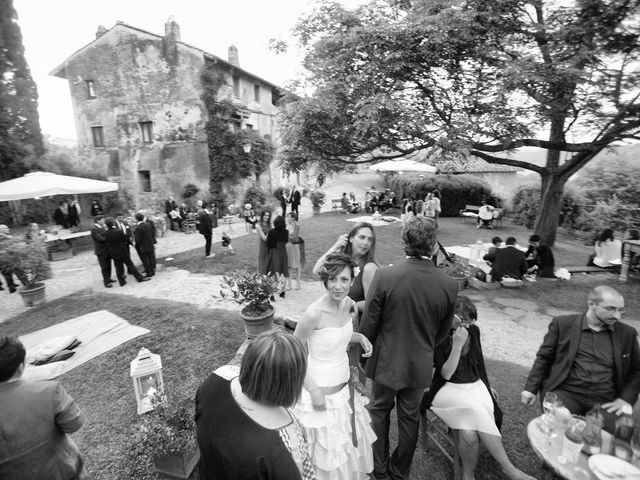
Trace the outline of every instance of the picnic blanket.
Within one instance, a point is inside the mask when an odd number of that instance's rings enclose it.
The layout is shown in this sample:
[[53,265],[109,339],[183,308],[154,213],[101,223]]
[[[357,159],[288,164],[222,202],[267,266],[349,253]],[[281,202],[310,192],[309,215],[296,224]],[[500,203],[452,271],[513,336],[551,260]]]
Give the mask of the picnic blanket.
[[393,224],[400,221],[400,219],[396,217],[390,216],[382,216],[378,218],[374,218],[371,214],[366,216],[362,216],[351,218],[347,218],[347,221],[355,223],[365,222],[369,223],[373,226],[381,226]]
[[[29,380],[40,380],[53,379],[65,373],[99,355],[108,351],[127,341],[150,332],[147,329],[129,324],[128,322],[106,310],[101,310],[84,315],[20,337],[26,351],[27,364],[22,378]],[[81,344],[73,350],[76,354],[66,360],[38,366],[31,365],[29,362],[38,346],[49,339],[70,335],[76,336]]]

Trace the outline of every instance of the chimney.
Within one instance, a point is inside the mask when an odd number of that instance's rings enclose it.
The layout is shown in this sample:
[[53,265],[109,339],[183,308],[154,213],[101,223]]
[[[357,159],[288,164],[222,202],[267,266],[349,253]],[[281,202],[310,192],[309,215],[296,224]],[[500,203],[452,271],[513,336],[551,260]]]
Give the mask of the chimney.
[[175,41],[181,41],[180,34],[180,28],[173,16],[170,16],[165,25],[165,38],[170,37]]
[[162,41],[163,49],[163,55],[168,64],[173,67],[176,67],[178,63],[178,51],[177,42],[180,41],[180,30],[179,26],[175,21],[173,16],[170,16],[165,25],[165,34]]
[[228,49],[228,62],[237,67],[240,67],[239,59],[239,55],[237,47],[234,45],[230,45]]
[[106,29],[103,25],[99,25],[95,35],[96,37],[97,38],[98,38],[105,34],[107,30]]

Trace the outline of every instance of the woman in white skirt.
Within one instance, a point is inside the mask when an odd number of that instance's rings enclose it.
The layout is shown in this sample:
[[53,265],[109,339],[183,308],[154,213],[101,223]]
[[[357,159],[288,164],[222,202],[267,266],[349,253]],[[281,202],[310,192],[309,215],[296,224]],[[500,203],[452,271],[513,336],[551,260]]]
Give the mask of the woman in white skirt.
[[351,343],[360,343],[364,352],[361,356],[368,357],[372,354],[372,345],[365,336],[353,331],[352,316],[357,314],[356,302],[347,296],[354,278],[356,265],[347,253],[331,253],[325,259],[319,272],[326,293],[309,306],[298,323],[294,335],[308,345],[308,366],[301,398],[293,411],[305,428],[308,437],[311,460],[315,468],[318,480],[367,480],[373,468],[372,443],[377,439],[371,427],[369,414],[365,407],[368,402],[367,398],[359,394],[348,384],[350,375],[347,347]]
[[422,414],[429,408],[451,428],[459,431],[459,442],[458,446],[462,467],[462,480],[473,480],[479,454],[479,445],[480,439],[485,447],[501,466],[506,476],[514,480],[536,480],[512,465],[505,451],[499,429],[502,422],[502,414],[496,402],[487,377],[480,340],[480,330],[474,323],[477,318],[477,311],[475,306],[467,296],[459,296],[450,337],[437,348],[434,354],[434,364],[436,371],[430,390],[426,393],[421,406]]

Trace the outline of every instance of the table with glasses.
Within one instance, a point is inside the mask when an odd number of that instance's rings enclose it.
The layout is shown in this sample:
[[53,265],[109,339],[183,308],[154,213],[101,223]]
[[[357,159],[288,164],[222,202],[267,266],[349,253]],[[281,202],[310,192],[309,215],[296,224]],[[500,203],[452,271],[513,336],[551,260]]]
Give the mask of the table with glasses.
[[[581,452],[576,463],[567,462],[562,456],[563,444],[563,432],[561,428],[557,428],[549,437],[545,432],[543,414],[530,421],[527,427],[527,435],[530,443],[537,456],[546,464],[558,475],[563,478],[569,480],[598,480],[589,467],[588,462],[588,456]],[[604,430],[602,432],[602,452],[608,452],[611,447],[612,436]]]

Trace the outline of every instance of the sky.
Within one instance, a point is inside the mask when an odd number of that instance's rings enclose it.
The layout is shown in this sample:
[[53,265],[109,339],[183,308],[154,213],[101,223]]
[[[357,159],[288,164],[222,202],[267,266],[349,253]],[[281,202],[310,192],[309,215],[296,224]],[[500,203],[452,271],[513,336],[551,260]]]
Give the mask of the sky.
[[[14,0],[25,49],[25,55],[38,88],[40,123],[43,134],[66,139],[76,139],[71,101],[67,81],[48,74],[73,53],[93,40],[98,26],[113,27],[117,20],[163,36],[165,22],[172,15],[180,27],[182,40],[226,60],[229,45],[234,44],[238,48],[241,67],[277,85],[282,85],[295,78],[300,69],[301,54],[296,49],[290,31],[302,14],[312,8],[312,0],[242,0],[238,1],[202,0],[59,0]],[[285,55],[275,55],[268,50],[268,41],[273,38],[285,40],[294,46]],[[365,0],[339,0],[344,6],[351,7],[361,4]]]

